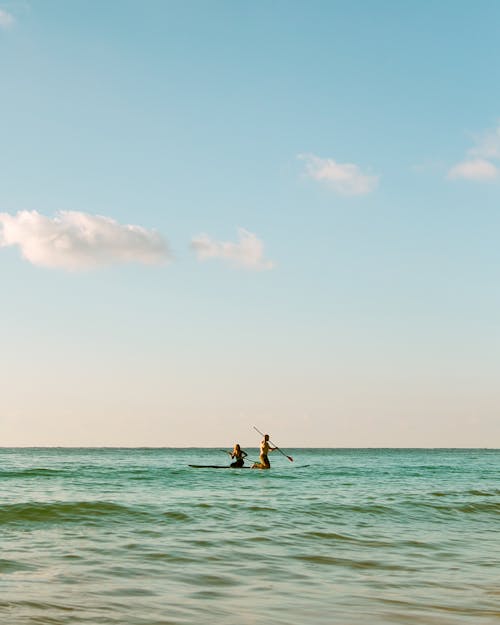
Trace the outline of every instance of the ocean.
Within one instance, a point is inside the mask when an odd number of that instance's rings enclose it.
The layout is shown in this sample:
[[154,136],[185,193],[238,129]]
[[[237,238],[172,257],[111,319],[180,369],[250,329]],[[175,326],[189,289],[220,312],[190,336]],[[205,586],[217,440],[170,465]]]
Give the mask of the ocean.
[[[387,625],[500,624],[500,450],[463,449],[286,449],[294,463],[276,452],[271,455],[271,471],[193,469],[188,464],[226,464],[229,457],[217,449],[128,449],[4,448],[0,450],[0,624],[5,625],[209,625]],[[248,450],[249,460],[258,458],[258,450]]]

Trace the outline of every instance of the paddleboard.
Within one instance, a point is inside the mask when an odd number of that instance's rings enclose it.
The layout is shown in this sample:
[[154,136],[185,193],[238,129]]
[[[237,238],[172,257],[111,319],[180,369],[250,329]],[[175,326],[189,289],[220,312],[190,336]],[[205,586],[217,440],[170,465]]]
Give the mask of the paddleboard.
[[[225,465],[199,465],[189,464],[188,466],[192,468],[200,468],[223,469],[254,469],[250,466],[236,467],[232,467]],[[299,465],[293,468],[303,468],[308,467],[311,465]],[[268,469],[263,469],[259,467],[255,467],[255,470],[270,470]]]
[[225,465],[196,465],[190,464],[187,466],[194,468],[202,468],[223,469],[250,469],[252,468],[248,466],[238,467],[232,467]]

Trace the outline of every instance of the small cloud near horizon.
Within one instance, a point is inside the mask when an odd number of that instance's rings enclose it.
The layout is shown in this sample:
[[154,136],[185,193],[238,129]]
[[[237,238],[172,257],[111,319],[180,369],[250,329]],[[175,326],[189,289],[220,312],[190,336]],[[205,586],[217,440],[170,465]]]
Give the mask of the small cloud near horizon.
[[264,259],[264,247],[263,243],[255,234],[250,232],[243,228],[238,228],[238,242],[215,241],[206,234],[201,234],[193,238],[191,242],[191,248],[196,252],[198,260],[203,261],[211,259],[220,259],[225,260],[237,266],[243,267],[247,269],[262,270],[268,270],[273,268],[274,263]]
[[167,243],[158,232],[135,225],[123,225],[108,217],[73,211],[60,211],[52,218],[42,215],[36,211],[20,211],[16,214],[0,213],[0,247],[19,246],[22,256],[34,265],[50,268],[58,268],[68,270],[84,270],[122,263],[160,264],[172,259]]
[[494,162],[500,160],[500,123],[496,128],[489,130],[482,134],[474,136],[475,145],[467,151],[467,157],[462,161],[450,168],[447,175],[448,179],[462,179],[474,181],[492,181],[500,178],[500,167]]
[[349,196],[369,194],[377,188],[379,180],[379,176],[371,174],[363,173],[358,165],[350,163],[339,163],[330,158],[322,158],[312,154],[299,154],[297,158],[305,162],[305,175],[310,178],[319,182],[324,183],[339,194]]
[[9,13],[5,10],[0,8],[0,29],[7,29],[11,27],[15,23],[15,19],[13,15]]

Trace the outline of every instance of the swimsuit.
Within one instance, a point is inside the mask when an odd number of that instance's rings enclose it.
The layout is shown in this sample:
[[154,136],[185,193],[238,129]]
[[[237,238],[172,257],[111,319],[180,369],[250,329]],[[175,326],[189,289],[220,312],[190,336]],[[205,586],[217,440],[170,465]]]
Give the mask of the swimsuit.
[[235,454],[232,454],[232,458],[236,458],[235,462],[234,462],[229,465],[233,468],[240,468],[244,466],[244,459],[247,455],[245,451],[241,451],[239,456]]

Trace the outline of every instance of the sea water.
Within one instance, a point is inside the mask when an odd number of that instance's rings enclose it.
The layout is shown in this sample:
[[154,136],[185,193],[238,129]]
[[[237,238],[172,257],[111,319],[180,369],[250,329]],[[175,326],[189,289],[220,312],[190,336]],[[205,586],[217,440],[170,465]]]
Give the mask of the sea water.
[[[0,624],[5,625],[129,625],[206,624],[237,625],[353,624],[491,625],[500,623],[500,450],[286,449],[294,462],[274,452],[271,471],[195,469],[188,464],[226,464],[229,458],[218,449],[58,449],[0,449]],[[249,458],[257,457],[257,450],[250,450]]]

